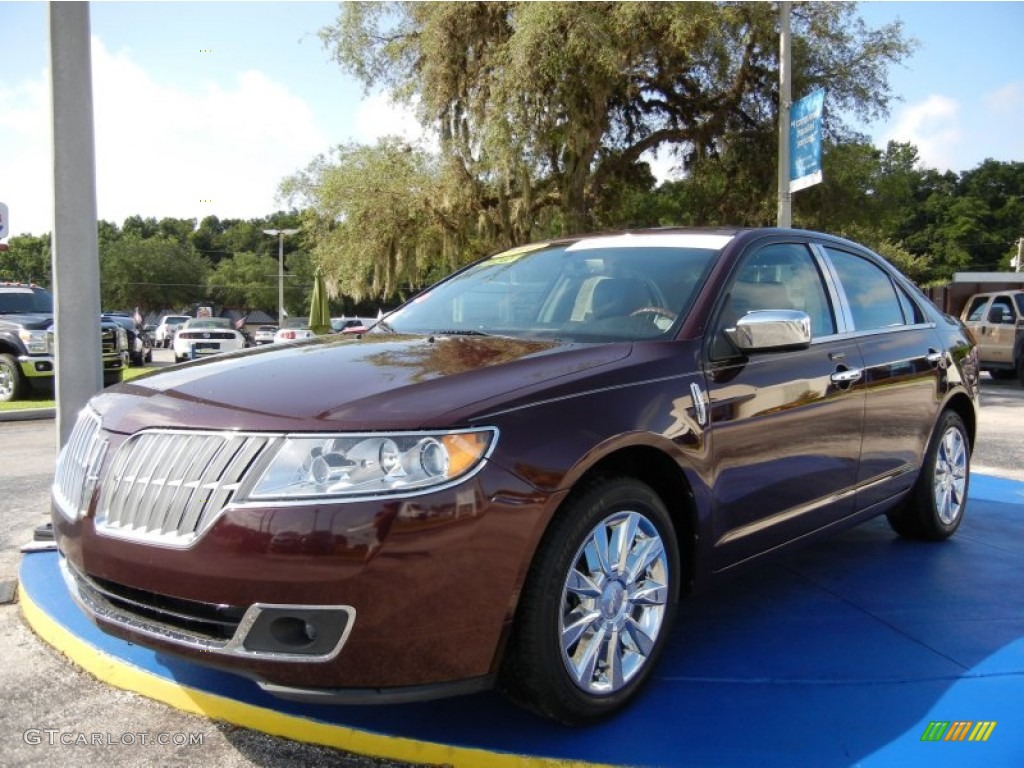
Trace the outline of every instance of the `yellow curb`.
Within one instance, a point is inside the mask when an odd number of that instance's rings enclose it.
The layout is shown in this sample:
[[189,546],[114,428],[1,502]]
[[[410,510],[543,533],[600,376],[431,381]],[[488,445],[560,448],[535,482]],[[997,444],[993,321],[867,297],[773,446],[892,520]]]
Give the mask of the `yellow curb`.
[[81,640],[39,608],[24,590],[19,590],[22,611],[29,625],[42,639],[99,680],[161,702],[183,711],[300,742],[327,746],[370,756],[416,763],[442,764],[470,768],[613,768],[601,764],[489,752],[479,749],[440,744],[378,734],[281,713],[177,684],[120,659],[110,656]]

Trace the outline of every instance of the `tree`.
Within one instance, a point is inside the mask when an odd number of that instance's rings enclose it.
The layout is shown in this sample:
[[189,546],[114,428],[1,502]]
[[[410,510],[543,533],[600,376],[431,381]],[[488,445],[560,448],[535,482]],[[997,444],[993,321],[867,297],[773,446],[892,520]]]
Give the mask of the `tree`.
[[129,231],[102,249],[100,255],[102,305],[106,309],[129,309],[137,306],[146,311],[185,306],[205,295],[209,262],[189,245],[162,236],[153,236],[144,239]]
[[277,307],[278,293],[278,263],[273,257],[248,252],[240,252],[229,258],[221,260],[212,270],[207,278],[207,282],[210,293],[220,304],[237,307],[246,312],[256,309],[266,310]]
[[[337,24],[322,31],[322,38],[342,67],[370,87],[382,86],[401,99],[418,104],[423,124],[437,133],[443,162],[451,165],[450,178],[499,231],[498,240],[515,244],[529,238],[540,221],[567,233],[593,227],[595,205],[607,185],[630,175],[644,152],[665,145],[677,154],[688,174],[699,174],[703,164],[727,161],[745,170],[754,197],[771,200],[773,177],[763,149],[773,144],[777,110],[777,8],[769,3],[649,3],[444,2],[438,3],[344,3]],[[804,3],[794,8],[796,93],[826,86],[828,136],[844,137],[852,133],[839,116],[876,117],[886,113],[890,96],[886,70],[910,50],[898,24],[869,31],[849,3]],[[710,192],[728,171],[707,172]],[[751,208],[728,205],[725,212]]]
[[0,253],[0,280],[31,283],[49,286],[52,280],[51,269],[51,241],[49,233],[41,236],[25,235],[11,237],[8,244],[9,250],[5,253]]
[[306,170],[284,181],[281,194],[306,200],[314,209],[303,225],[314,241],[313,257],[329,276],[327,289],[335,296],[342,292],[359,300],[369,295],[389,296],[404,285],[420,285],[423,275],[438,267],[454,267],[461,243],[460,234],[466,229],[468,207],[460,207],[460,201],[445,188],[442,173],[435,159],[397,139],[384,139],[372,148],[353,144],[338,146],[329,157],[320,156]]

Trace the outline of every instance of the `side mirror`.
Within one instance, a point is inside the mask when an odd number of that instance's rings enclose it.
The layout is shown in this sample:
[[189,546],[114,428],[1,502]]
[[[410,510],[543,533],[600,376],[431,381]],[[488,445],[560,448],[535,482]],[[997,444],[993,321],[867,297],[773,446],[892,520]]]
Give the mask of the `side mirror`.
[[811,339],[811,320],[807,313],[795,310],[756,310],[748,313],[738,320],[735,327],[725,329],[724,333],[738,350],[745,353],[774,350],[801,348],[809,346]]
[[1013,314],[1006,306],[997,306],[990,309],[988,321],[997,324],[1010,324],[1014,322]]

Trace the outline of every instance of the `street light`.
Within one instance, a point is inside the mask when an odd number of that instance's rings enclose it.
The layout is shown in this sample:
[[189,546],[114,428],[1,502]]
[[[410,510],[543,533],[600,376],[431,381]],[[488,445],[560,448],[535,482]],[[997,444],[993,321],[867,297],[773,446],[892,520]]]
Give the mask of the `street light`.
[[279,293],[278,300],[279,310],[278,327],[284,327],[284,269],[283,242],[285,236],[293,235],[298,233],[299,229],[268,229],[263,231],[263,233],[270,236],[277,236],[279,239]]

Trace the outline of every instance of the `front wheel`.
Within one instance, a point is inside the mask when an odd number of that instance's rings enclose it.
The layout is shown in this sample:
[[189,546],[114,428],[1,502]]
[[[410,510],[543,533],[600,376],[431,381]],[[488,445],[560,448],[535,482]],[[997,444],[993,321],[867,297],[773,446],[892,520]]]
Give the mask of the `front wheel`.
[[9,402],[16,401],[25,394],[26,384],[18,362],[11,354],[0,354],[0,402]]
[[909,499],[903,507],[888,514],[890,525],[900,535],[908,538],[937,541],[950,537],[960,525],[965,509],[969,484],[970,458],[970,446],[968,433],[962,419],[954,411],[945,411],[939,421],[928,447],[920,475]]
[[670,516],[662,501],[648,486],[627,477],[597,480],[567,504],[552,523],[540,546],[524,587],[502,673],[501,687],[518,703],[538,713],[569,724],[589,722],[611,714],[628,703],[648,679],[667,642],[679,595],[680,571],[678,545]]

